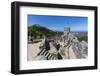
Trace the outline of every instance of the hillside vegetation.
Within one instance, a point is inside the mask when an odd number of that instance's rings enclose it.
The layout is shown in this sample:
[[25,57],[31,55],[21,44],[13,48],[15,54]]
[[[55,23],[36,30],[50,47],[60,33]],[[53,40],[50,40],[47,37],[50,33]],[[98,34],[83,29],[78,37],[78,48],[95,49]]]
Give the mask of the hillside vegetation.
[[28,36],[34,36],[32,37],[37,38],[39,36],[41,39],[45,34],[45,36],[50,37],[54,37],[56,35],[61,36],[59,35],[63,34],[63,32],[57,31],[52,30],[45,27],[39,25],[39,24],[35,24],[33,25],[28,27]]

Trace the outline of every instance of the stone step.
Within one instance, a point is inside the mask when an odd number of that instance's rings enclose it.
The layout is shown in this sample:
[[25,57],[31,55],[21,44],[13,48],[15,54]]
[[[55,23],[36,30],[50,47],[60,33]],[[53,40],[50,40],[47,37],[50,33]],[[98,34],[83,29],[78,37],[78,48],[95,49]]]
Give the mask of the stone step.
[[44,49],[42,49],[39,53],[38,55],[43,55],[49,60],[56,60],[57,58],[57,57],[53,55]]

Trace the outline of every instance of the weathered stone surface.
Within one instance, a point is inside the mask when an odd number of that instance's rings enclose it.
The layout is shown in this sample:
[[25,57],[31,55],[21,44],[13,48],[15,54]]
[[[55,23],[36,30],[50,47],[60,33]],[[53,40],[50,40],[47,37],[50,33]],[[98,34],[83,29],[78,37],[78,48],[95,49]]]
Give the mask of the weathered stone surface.
[[67,28],[64,29],[64,33],[61,37],[61,40],[57,39],[59,40],[56,39],[52,41],[54,42],[49,42],[48,38],[44,37],[45,38],[41,40],[43,41],[41,42],[30,44],[28,44],[29,47],[28,60],[52,60],[67,59],[82,59],[87,58],[88,54],[88,43],[84,41],[79,41],[77,37],[73,35],[70,31],[70,28],[67,29]]

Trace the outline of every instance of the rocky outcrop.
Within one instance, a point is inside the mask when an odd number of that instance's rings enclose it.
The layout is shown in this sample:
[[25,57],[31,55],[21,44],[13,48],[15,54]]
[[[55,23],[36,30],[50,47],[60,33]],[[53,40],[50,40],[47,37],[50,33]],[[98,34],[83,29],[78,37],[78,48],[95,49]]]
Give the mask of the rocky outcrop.
[[70,29],[67,30],[65,27],[65,32],[64,33],[61,37],[60,39],[62,40],[56,39],[55,39],[51,42],[47,39],[49,38],[44,37],[44,40],[43,38],[41,43],[40,41],[40,44],[38,48],[40,48],[37,50],[40,50],[38,54],[37,55],[36,57],[35,55],[35,60],[53,60],[68,59],[84,59],[88,57],[88,43],[87,42],[83,40],[84,41],[79,41],[77,37],[75,36],[69,31]]

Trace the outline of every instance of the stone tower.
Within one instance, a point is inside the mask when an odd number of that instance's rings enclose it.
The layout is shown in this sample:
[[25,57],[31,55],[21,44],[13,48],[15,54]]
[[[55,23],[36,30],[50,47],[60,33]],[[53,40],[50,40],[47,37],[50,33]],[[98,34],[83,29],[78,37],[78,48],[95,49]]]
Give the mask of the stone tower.
[[70,28],[68,27],[64,27],[64,36],[65,36],[70,32]]

